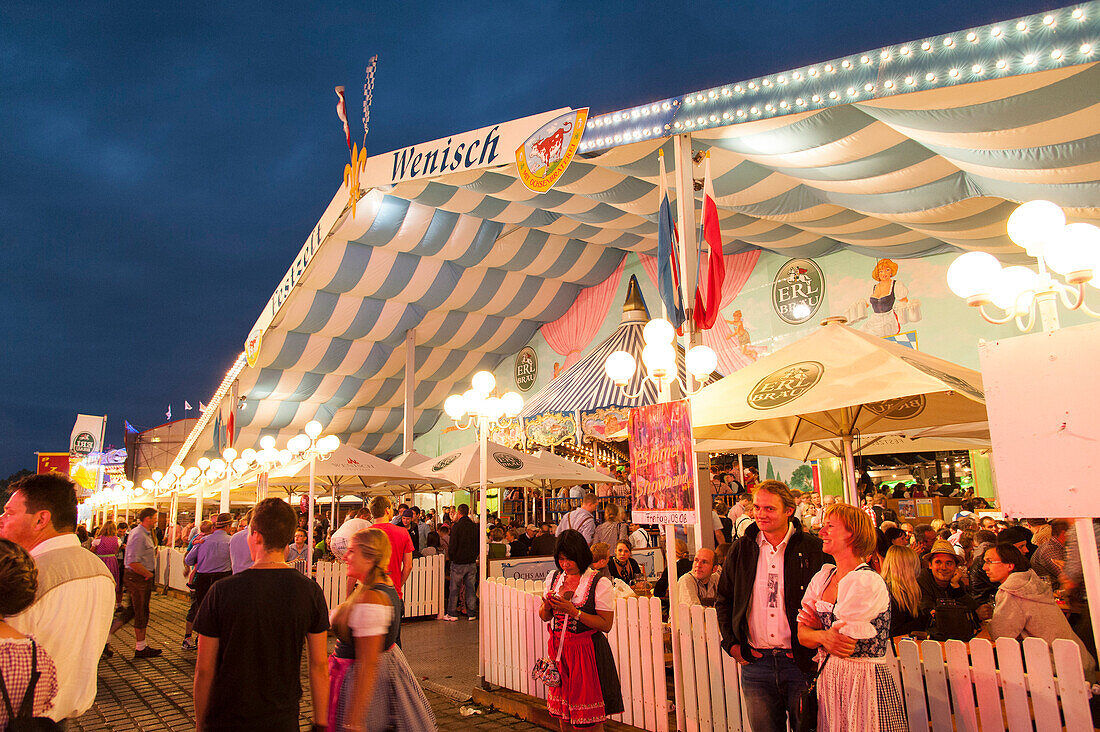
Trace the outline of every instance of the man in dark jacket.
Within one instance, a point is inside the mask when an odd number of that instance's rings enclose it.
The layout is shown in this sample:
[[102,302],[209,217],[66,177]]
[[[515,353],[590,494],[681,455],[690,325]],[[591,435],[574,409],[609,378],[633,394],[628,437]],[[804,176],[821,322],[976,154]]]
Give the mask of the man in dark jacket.
[[793,517],[796,503],[788,487],[779,481],[768,480],[758,484],[753,499],[755,522],[731,547],[724,564],[717,592],[716,607],[723,649],[742,665],[742,681],[748,719],[754,732],[778,732],[787,728],[798,729],[797,706],[814,668],[811,650],[799,645],[797,638],[797,616],[806,587],[824,563],[821,540],[803,531],[799,521]]
[[465,602],[469,621],[476,620],[478,605],[476,592],[478,575],[477,564],[480,548],[479,528],[469,517],[469,506],[461,503],[458,507],[458,518],[452,526],[448,548],[448,558],[451,564],[448,608],[443,620],[457,621],[457,606],[460,585],[465,585]]

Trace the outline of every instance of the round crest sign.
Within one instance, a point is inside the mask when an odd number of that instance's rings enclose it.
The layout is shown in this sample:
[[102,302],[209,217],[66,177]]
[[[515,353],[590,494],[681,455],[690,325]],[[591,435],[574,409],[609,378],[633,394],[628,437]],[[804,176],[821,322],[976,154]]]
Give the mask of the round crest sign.
[[821,305],[825,291],[825,278],[819,266],[811,259],[798,258],[790,260],[780,267],[773,282],[772,295],[773,308],[780,319],[789,324],[801,324],[812,318]]
[[516,357],[514,368],[514,377],[517,388],[521,391],[525,392],[531,389],[535,382],[537,375],[537,356],[533,348],[527,346],[520,350]]
[[519,470],[523,468],[524,462],[519,458],[508,453],[496,452],[493,455],[495,461],[504,468],[510,470]]
[[458,454],[452,454],[441,459],[434,465],[432,467],[432,472],[437,472],[443,470],[457,459]]
[[805,361],[791,364],[761,379],[753,388],[746,397],[748,405],[753,408],[763,410],[779,407],[790,402],[806,393],[819,382],[824,372],[824,365],[815,361]]
[[82,457],[88,455],[94,449],[96,440],[94,436],[88,432],[81,432],[73,439],[72,446],[73,453]]

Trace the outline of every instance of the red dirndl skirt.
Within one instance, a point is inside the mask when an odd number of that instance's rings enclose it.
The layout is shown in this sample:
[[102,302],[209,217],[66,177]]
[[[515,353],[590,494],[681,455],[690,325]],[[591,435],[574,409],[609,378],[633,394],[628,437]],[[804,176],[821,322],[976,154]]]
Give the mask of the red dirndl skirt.
[[[561,687],[547,687],[547,710],[550,715],[574,726],[591,726],[606,720],[603,694],[597,667],[592,636],[594,632],[590,630],[579,633],[566,633],[558,667],[561,678]],[[560,632],[552,632],[549,639],[548,652],[551,659],[557,655]]]

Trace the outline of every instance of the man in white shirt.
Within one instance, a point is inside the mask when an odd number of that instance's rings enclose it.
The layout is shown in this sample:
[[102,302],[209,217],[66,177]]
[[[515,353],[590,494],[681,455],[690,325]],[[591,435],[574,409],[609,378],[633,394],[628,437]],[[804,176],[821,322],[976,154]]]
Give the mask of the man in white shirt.
[[10,485],[12,493],[0,518],[0,536],[23,546],[33,556],[39,574],[36,601],[27,610],[5,619],[16,631],[33,636],[54,661],[57,670],[58,690],[48,716],[56,721],[79,716],[89,709],[96,697],[96,677],[100,650],[105,647],[113,614],[115,587],[114,578],[101,560],[83,548],[76,536],[77,508],[75,486],[68,478],[55,473],[28,476]]
[[824,562],[820,539],[802,530],[800,522],[794,518],[795,502],[788,487],[779,481],[767,480],[758,484],[752,500],[755,524],[747,528],[742,539],[732,544],[720,575],[715,606],[724,650],[740,664],[747,716],[754,732],[780,732],[789,728],[798,730],[798,701],[814,668],[811,651],[797,642],[797,615],[807,586]]
[[714,605],[716,597],[719,575],[714,572],[715,553],[708,548],[701,548],[695,555],[691,571],[681,576],[678,582],[679,589],[678,600],[682,604],[710,607]]
[[630,524],[631,532],[629,539],[633,549],[644,549],[650,547],[649,538],[649,532],[637,524]]

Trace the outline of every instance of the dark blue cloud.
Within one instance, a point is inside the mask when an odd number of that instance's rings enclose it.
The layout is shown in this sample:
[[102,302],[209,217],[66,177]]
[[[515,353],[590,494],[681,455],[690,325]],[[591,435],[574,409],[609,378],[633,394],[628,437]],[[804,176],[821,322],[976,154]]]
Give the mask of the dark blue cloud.
[[372,53],[380,56],[368,149],[374,153],[566,105],[607,111],[892,43],[1058,6],[1054,3],[1003,2],[995,6],[950,2],[726,2],[610,2],[100,3],[6,2],[0,8],[0,247],[4,256],[6,305],[0,328],[4,356],[0,382],[0,477],[32,464],[34,450],[64,449],[76,412],[109,415],[108,442],[121,443],[123,418],[140,425],[158,424],[169,401],[178,417],[185,397],[194,405],[212,394],[273,288],[340,183],[346,152],[335,111],[334,85],[347,85],[353,130],[358,128],[363,67]]

